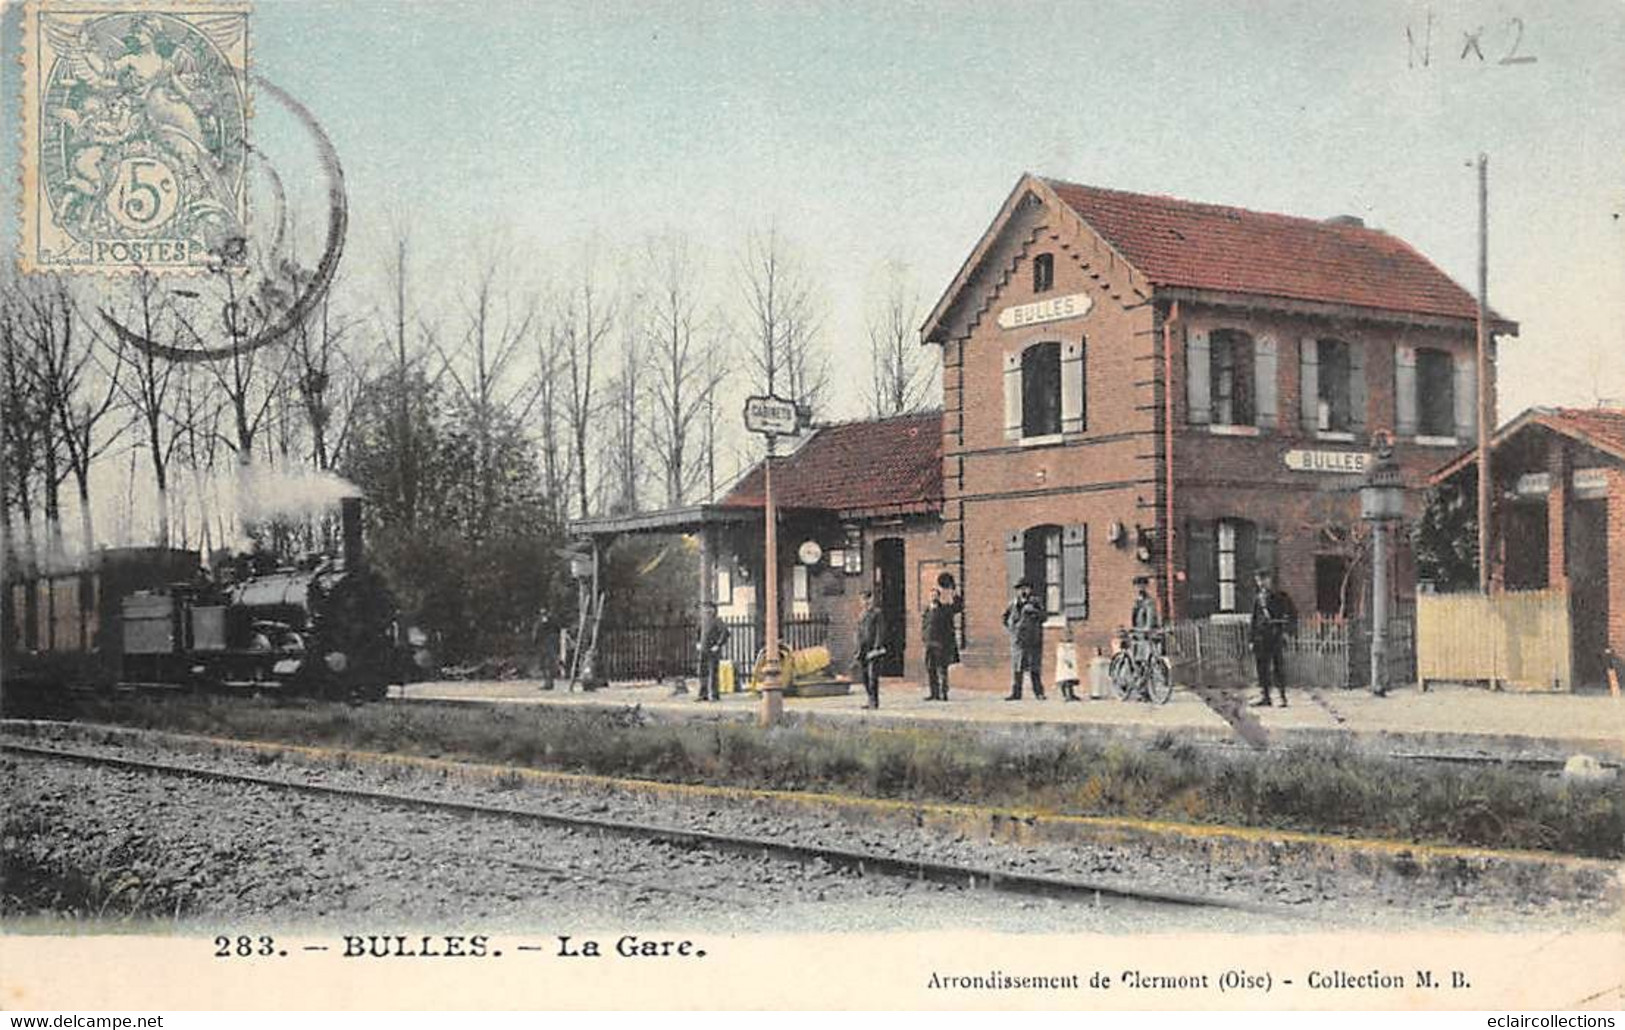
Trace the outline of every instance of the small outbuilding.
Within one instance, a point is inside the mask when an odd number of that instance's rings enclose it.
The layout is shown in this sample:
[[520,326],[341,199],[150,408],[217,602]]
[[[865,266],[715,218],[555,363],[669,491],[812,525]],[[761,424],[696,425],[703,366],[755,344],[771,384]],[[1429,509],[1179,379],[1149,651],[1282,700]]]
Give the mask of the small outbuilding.
[[[1606,683],[1607,653],[1625,654],[1625,408],[1535,408],[1528,409],[1495,433],[1491,441],[1493,540],[1491,582],[1496,591],[1505,594],[1543,591],[1566,597],[1573,687]],[[1476,481],[1477,449],[1464,453],[1434,473],[1430,480],[1437,485],[1453,484],[1465,490]]]

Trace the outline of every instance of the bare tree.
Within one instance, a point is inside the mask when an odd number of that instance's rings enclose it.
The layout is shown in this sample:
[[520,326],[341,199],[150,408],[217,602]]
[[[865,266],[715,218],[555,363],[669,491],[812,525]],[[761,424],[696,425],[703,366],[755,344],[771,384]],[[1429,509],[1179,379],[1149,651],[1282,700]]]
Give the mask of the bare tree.
[[599,362],[604,343],[616,324],[618,315],[616,304],[598,284],[595,247],[589,243],[584,249],[579,265],[579,277],[564,295],[554,328],[568,383],[564,406],[572,453],[574,475],[577,487],[578,515],[584,519],[590,510],[591,474],[587,460],[589,441],[597,411]]
[[[231,538],[225,514],[215,502],[214,482],[223,439],[219,427],[226,407],[211,388],[213,379],[194,367],[181,371],[176,381],[177,393],[174,420],[184,466],[192,475],[191,493],[197,509],[202,547],[206,553],[213,551],[216,540],[223,544]],[[184,500],[180,508],[184,534],[186,515]]]
[[[93,463],[113,442],[117,434],[98,433],[105,416],[112,410],[119,394],[118,380],[123,362],[123,348],[116,349],[105,366],[98,366],[99,337],[84,318],[66,283],[54,278],[25,293],[24,334],[32,346],[36,389],[49,417],[47,438],[54,444],[45,458],[51,475],[72,475],[76,489],[82,550],[87,557],[95,552],[95,538],[90,500],[90,476]],[[59,504],[54,486],[47,495],[53,529],[53,558],[62,554]],[[58,448],[65,470],[56,466]]]
[[513,362],[523,353],[537,315],[534,298],[514,299],[506,274],[512,263],[506,254],[492,251],[480,269],[465,308],[467,320],[462,339],[454,352],[435,344],[471,432],[474,467],[472,471],[473,493],[466,508],[471,537],[477,540],[485,535],[498,500],[497,437],[506,418],[513,415],[521,394],[511,383]]
[[[37,564],[34,483],[43,470],[40,451],[42,421],[49,422],[34,386],[33,352],[26,340],[21,324],[22,312],[21,297],[9,289],[0,302],[0,430],[3,434],[4,476],[0,476],[7,537],[8,567],[17,567],[17,560],[25,571],[33,571]],[[19,521],[13,544],[13,509]]]
[[720,317],[715,313],[701,314],[702,294],[698,270],[687,239],[674,233],[649,240],[645,247],[645,267],[650,270],[645,295],[650,314],[645,324],[651,372],[649,433],[664,482],[667,506],[679,506],[707,472],[707,463],[694,460],[699,447],[709,454],[713,427],[706,417],[714,407],[714,394],[725,372],[720,361],[713,360],[722,340]]
[[610,464],[613,468],[615,505],[620,511],[635,512],[640,510],[640,488],[644,469],[642,445],[648,420],[641,410],[645,400],[643,382],[646,360],[645,343],[630,319],[622,319],[618,371],[608,390],[608,401],[612,414]]
[[898,261],[887,262],[884,288],[871,302],[868,321],[871,367],[870,411],[878,418],[918,411],[930,393],[934,370],[923,355],[916,328],[920,321],[920,300],[917,288],[908,280],[904,266]]
[[756,384],[771,395],[783,390],[804,409],[815,411],[828,387],[828,366],[821,345],[822,314],[808,275],[790,245],[771,227],[766,233],[752,233],[747,240],[740,262],[740,279],[747,317],[748,355]]
[[[170,464],[181,438],[183,425],[172,405],[172,390],[184,376],[180,364],[146,349],[134,348],[128,356],[128,372],[117,381],[132,426],[140,433],[139,447],[148,453],[157,495],[157,544],[163,547],[171,546],[170,503]],[[132,283],[135,297],[133,315],[144,339],[157,340],[163,306],[156,281],[150,274],[143,273]]]

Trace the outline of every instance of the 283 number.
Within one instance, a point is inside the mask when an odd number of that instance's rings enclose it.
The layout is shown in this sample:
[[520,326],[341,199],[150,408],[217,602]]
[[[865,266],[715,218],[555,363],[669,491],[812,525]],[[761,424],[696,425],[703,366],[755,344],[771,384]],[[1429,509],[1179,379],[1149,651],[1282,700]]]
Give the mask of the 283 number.
[[234,937],[221,935],[214,938],[215,951],[213,956],[218,958],[268,956],[274,955],[276,951],[273,937],[266,935],[256,937],[241,935]]

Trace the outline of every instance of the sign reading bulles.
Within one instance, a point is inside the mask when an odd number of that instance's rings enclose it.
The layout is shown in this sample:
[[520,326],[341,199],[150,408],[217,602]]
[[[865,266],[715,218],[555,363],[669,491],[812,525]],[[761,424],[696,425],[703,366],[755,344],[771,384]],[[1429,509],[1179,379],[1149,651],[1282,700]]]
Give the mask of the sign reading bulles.
[[1363,452],[1326,451],[1291,450],[1284,454],[1283,459],[1285,466],[1296,471],[1341,474],[1361,475],[1366,473],[1371,461],[1371,454]]
[[1005,308],[999,312],[997,322],[1002,329],[1009,329],[1082,317],[1088,313],[1093,305],[1088,293],[1076,293]]

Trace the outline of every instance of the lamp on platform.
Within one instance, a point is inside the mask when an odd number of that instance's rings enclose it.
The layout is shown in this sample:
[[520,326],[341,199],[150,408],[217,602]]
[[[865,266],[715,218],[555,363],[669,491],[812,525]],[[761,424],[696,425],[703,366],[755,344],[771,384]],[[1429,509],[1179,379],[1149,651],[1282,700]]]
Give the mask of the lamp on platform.
[[1385,696],[1388,686],[1388,635],[1389,603],[1388,551],[1387,540],[1390,525],[1404,518],[1405,488],[1401,469],[1393,458],[1392,439],[1385,433],[1379,433],[1376,440],[1377,455],[1360,490],[1361,519],[1371,524],[1373,543],[1372,571],[1373,579],[1371,617],[1372,623],[1370,685],[1375,696]]

